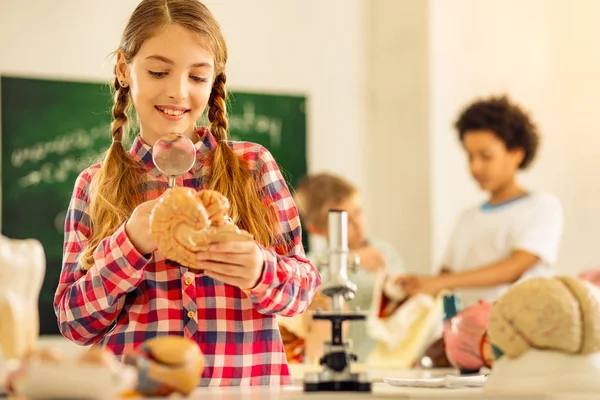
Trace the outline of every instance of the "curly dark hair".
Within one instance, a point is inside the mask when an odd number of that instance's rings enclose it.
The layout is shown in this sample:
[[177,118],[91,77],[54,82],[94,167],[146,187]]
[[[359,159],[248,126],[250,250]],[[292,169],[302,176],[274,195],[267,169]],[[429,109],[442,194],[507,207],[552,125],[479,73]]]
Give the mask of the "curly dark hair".
[[526,153],[518,169],[525,169],[531,164],[536,155],[539,144],[539,134],[536,126],[528,114],[505,95],[496,97],[493,96],[485,99],[480,99],[469,105],[461,112],[455,124],[461,142],[468,131],[485,130],[493,132],[499,139],[503,141],[509,150],[521,148]]

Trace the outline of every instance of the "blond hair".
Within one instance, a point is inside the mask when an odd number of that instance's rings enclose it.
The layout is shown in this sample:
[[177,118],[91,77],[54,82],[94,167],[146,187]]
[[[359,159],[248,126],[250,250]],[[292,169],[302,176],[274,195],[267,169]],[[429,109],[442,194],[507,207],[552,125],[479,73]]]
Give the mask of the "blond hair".
[[[215,62],[215,78],[208,104],[208,116],[211,132],[218,144],[207,160],[209,171],[208,187],[225,195],[230,201],[232,214],[238,217],[237,225],[253,234],[257,242],[265,246],[270,246],[275,243],[279,231],[277,217],[268,198],[260,200],[259,176],[254,177],[245,162],[236,155],[226,142],[228,135],[228,123],[226,105],[226,79],[225,66],[227,59],[227,47],[218,23],[207,7],[197,0],[142,0],[133,12],[123,33],[118,52],[129,64],[147,39],[152,37],[162,27],[168,24],[175,24],[185,28],[209,43]],[[92,234],[82,255],[81,266],[87,270],[93,263],[93,253],[102,239],[110,235],[130,217],[135,207],[145,200],[142,189],[144,169],[132,159],[121,143],[128,120],[127,111],[130,106],[130,92],[128,86],[122,86],[116,76],[113,83],[114,92],[113,121],[111,126],[112,144],[106,153],[101,167],[94,177],[91,186],[92,193],[89,210]]]
[[319,227],[325,227],[327,223],[328,211],[331,207],[336,205],[346,200],[358,192],[357,188],[345,179],[330,173],[319,173],[310,175],[302,179],[296,189],[294,197],[296,203],[303,221],[307,226],[311,225]]

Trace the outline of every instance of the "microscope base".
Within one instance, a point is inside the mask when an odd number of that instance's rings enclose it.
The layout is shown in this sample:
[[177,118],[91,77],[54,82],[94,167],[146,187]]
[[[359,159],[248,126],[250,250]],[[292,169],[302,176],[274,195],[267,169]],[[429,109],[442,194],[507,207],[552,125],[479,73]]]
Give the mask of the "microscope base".
[[347,381],[322,381],[324,382],[308,383],[304,383],[304,392],[321,392],[323,391],[328,392],[371,392],[371,382]]
[[366,373],[350,373],[346,371],[342,373],[334,373],[331,371],[325,370],[324,372],[318,373],[307,374],[304,379],[304,392],[371,392],[371,383],[368,378]]

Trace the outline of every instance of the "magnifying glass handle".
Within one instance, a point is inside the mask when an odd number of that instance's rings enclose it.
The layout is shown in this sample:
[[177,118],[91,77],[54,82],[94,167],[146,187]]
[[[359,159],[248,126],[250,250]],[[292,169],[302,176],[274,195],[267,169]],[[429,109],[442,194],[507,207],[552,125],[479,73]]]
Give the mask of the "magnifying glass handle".
[[168,176],[168,186],[171,190],[172,189],[176,186],[176,176]]

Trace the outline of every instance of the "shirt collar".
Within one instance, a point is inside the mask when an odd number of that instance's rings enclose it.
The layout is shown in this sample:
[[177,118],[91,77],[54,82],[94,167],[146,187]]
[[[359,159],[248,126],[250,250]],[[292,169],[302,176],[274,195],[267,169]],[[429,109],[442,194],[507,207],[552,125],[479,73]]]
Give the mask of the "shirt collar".
[[[207,127],[200,127],[195,131],[199,139],[195,142],[196,154],[196,160],[190,171],[193,174],[200,170],[209,153],[216,148],[218,143]],[[138,133],[134,139],[129,152],[132,158],[144,167],[149,172],[155,176],[163,175],[156,167],[152,158],[152,147],[145,143],[139,133]]]

